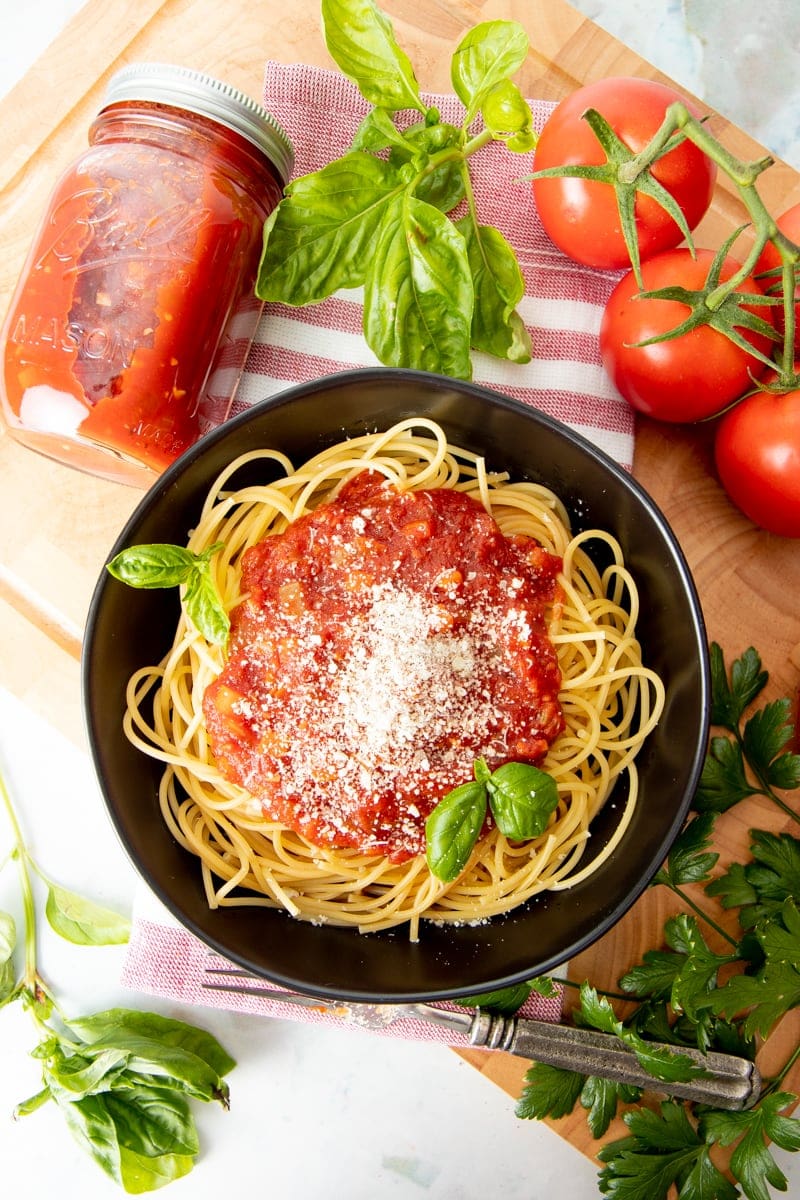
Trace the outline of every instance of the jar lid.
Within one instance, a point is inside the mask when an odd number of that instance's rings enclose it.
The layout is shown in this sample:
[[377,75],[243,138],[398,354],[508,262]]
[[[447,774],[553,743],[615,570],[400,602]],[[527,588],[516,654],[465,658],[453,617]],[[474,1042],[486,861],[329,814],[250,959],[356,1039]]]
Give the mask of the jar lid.
[[284,184],[288,182],[294,163],[294,151],[288,136],[268,111],[245,93],[219,80],[191,69],[162,63],[134,63],[116,72],[109,81],[102,107],[126,101],[146,101],[179,107],[206,117],[236,131],[257,146],[277,168]]

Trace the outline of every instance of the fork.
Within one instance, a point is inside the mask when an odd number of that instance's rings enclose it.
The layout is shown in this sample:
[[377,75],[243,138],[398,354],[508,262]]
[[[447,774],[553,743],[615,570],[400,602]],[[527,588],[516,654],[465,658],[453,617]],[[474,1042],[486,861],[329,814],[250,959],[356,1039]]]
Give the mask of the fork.
[[705,1053],[696,1049],[648,1042],[648,1048],[676,1053],[690,1058],[702,1071],[687,1081],[665,1082],[642,1069],[634,1053],[612,1035],[589,1029],[515,1016],[505,1016],[480,1009],[447,1010],[423,1003],[373,1004],[335,1000],[260,985],[251,972],[231,966],[207,966],[202,986],[207,990],[249,995],[315,1010],[339,1019],[344,1023],[370,1030],[384,1029],[400,1021],[414,1018],[466,1034],[471,1046],[504,1051],[537,1062],[586,1075],[592,1075],[724,1109],[741,1110],[750,1107],[759,1096],[762,1081],[756,1065],[745,1058],[713,1051]]

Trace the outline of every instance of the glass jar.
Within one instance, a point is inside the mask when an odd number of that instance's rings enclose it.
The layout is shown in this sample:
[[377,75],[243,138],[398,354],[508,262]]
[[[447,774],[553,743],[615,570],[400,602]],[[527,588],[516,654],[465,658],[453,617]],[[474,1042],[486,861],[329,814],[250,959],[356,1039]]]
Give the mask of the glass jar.
[[216,80],[187,69],[159,64],[134,64],[111,78],[102,108],[89,131],[89,147],[57,183],[10,305],[3,331],[0,405],[11,435],[31,448],[78,468],[117,481],[145,486],[205,432],[226,417],[262,310],[253,293],[265,219],[278,203],[294,163],[291,143],[272,117],[249,97]]

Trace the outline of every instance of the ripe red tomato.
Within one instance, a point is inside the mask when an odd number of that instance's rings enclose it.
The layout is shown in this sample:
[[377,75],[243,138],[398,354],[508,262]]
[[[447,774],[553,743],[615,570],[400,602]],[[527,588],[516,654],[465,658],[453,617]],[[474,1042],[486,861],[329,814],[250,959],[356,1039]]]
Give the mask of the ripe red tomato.
[[[777,226],[793,242],[800,244],[800,202],[777,218]],[[781,260],[777,250],[770,242],[766,244],[753,271],[757,278],[760,273],[781,267]],[[795,329],[795,347],[800,349],[800,279],[796,282]],[[782,295],[782,289],[780,285],[780,275],[760,280],[759,281],[764,291],[769,291],[777,285],[776,295]],[[777,328],[783,332],[784,325],[782,309],[775,307],[773,319]]]
[[[632,270],[622,278],[610,295],[601,323],[600,348],[603,364],[620,393],[637,410],[659,420],[671,422],[693,422],[718,413],[751,387],[753,379],[763,374],[767,366],[742,349],[723,334],[705,325],[666,341],[643,347],[635,344],[678,327],[689,314],[689,307],[680,301],[640,298]],[[677,286],[691,290],[703,288],[714,256],[711,250],[698,249],[694,260],[686,247],[663,252],[641,265],[645,291]],[[743,331],[746,339],[767,355],[772,343],[762,335]],[[726,259],[719,278],[724,282],[740,267],[731,257]],[[758,293],[759,288],[749,276],[737,290]],[[770,320],[770,307],[764,306],[758,313]]]
[[[675,91],[659,83],[638,78],[612,77],[588,85],[571,94],[554,109],[539,137],[533,164],[536,171],[562,165],[603,163],[606,156],[592,130],[581,114],[592,107],[602,114],[619,137],[636,154],[646,147],[662,123],[668,105],[681,99],[696,116],[696,109]],[[631,264],[621,229],[615,190],[610,184],[577,178],[546,178],[532,181],[535,201],[544,228],[556,245],[576,261],[601,269],[626,267]],[[683,211],[690,229],[695,227],[711,203],[717,166],[687,139],[663,157],[652,167],[652,175],[672,194]],[[656,201],[639,192],[635,208],[641,259],[678,245],[684,238],[675,222]]]
[[793,538],[800,537],[800,388],[778,395],[760,391],[745,398],[721,417],[715,437],[715,461],[722,484],[732,501],[757,525],[775,534]]

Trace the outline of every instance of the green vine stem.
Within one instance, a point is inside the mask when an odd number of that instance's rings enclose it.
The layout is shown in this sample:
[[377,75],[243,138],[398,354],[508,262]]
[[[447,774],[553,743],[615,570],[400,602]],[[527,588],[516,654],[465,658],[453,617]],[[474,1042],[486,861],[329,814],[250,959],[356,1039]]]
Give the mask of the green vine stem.
[[659,158],[673,147],[676,133],[691,141],[723,171],[735,186],[751,221],[754,232],[753,244],[740,269],[728,279],[714,287],[703,301],[712,310],[719,307],[727,296],[739,286],[752,271],[765,245],[771,241],[781,258],[782,299],[784,322],[783,342],[778,365],[778,387],[783,389],[797,386],[799,380],[794,358],[796,268],[800,260],[800,247],[781,232],[758,191],[757,183],[764,171],[775,161],[769,156],[750,162],[739,159],[712,135],[704,121],[695,117],[682,102],[675,102],[667,109],[662,125],[645,148],[621,169],[621,178],[633,184]]

